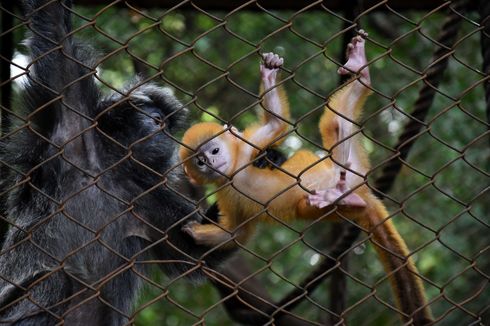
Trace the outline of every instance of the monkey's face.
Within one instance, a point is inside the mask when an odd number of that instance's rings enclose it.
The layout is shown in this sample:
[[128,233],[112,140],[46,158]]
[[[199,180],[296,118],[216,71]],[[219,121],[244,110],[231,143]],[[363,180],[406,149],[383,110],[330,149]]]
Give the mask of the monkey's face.
[[136,89],[126,98],[118,94],[112,96],[105,100],[103,105],[108,108],[106,113],[99,118],[99,126],[109,140],[114,149],[111,153],[115,156],[114,160],[119,160],[130,151],[134,159],[155,171],[166,171],[175,163],[177,143],[173,137],[174,133],[182,128],[185,115],[185,109],[166,89],[157,87],[151,84],[147,84]]
[[203,122],[194,125],[186,131],[182,139],[183,146],[180,149],[180,157],[187,175],[193,182],[199,184],[214,183],[218,184],[227,181],[234,171],[237,152],[237,137],[221,125],[213,122]]
[[194,160],[195,165],[200,174],[205,175],[210,179],[218,179],[230,174],[233,161],[231,151],[227,143],[228,143],[225,137],[218,137],[207,142],[201,145]]

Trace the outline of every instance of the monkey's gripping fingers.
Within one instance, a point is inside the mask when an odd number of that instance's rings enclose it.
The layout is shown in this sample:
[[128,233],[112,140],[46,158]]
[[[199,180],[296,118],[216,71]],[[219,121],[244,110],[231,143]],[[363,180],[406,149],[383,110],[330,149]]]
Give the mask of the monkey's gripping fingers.
[[263,54],[263,63],[265,68],[268,69],[279,69],[284,63],[284,59],[278,55],[271,52],[272,53],[267,53]]
[[337,187],[324,190],[320,190],[314,191],[314,193],[308,196],[308,201],[310,205],[315,207],[322,208],[335,204],[335,203],[341,206],[356,207],[361,208],[366,206],[366,202],[358,195],[354,193],[349,194],[339,200],[339,198],[346,194]]
[[260,68],[261,76],[264,84],[265,90],[275,86],[276,82],[277,74],[280,68],[284,63],[284,59],[273,53],[264,53],[263,56],[263,63],[261,63]]
[[181,231],[182,231],[190,236],[196,241],[197,239],[197,233],[196,231],[197,227],[201,225],[201,224],[195,221],[191,221],[182,226]]
[[203,228],[203,225],[195,221],[191,221],[187,223],[180,230],[187,234],[194,240],[194,242],[198,245],[203,245],[207,244],[207,243],[206,239],[202,237],[201,232],[199,232],[200,228]]
[[227,242],[232,238],[231,233],[224,230],[224,229],[213,224],[201,224],[195,221],[190,221],[182,227],[182,231],[186,233],[193,238],[194,242],[198,245],[203,245],[211,247],[218,245],[221,245]]

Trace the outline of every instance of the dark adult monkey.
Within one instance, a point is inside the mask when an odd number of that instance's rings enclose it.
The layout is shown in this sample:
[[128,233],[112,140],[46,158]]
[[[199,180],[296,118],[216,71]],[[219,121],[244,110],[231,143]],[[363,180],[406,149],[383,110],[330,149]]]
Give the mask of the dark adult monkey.
[[[168,273],[181,273],[196,268],[195,276],[201,274],[195,263],[208,249],[197,245],[181,231],[181,222],[198,220],[195,207],[167,187],[180,176],[171,170],[175,163],[175,144],[171,134],[182,127],[184,115],[182,105],[165,90],[150,84],[139,85],[137,81],[121,92],[103,98],[94,81],[96,61],[90,47],[75,41],[71,35],[70,1],[32,0],[23,2],[32,36],[26,42],[32,58],[22,103],[17,110],[27,124],[13,127],[13,133],[0,145],[1,161],[9,170],[8,176],[2,175],[1,195],[6,204],[2,215],[12,222],[0,254],[0,323],[14,323],[18,325],[120,325],[128,323],[147,265],[139,262],[153,257],[161,262],[158,266]],[[211,267],[223,259],[225,252],[216,252],[203,258]]]

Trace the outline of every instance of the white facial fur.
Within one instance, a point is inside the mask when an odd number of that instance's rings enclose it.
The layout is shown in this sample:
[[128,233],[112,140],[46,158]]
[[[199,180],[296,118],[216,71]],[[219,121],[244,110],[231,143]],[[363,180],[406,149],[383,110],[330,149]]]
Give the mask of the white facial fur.
[[227,171],[230,166],[231,158],[231,154],[228,147],[222,140],[218,139],[214,139],[200,146],[198,155],[195,159],[195,163],[200,172],[204,174],[209,174],[210,176],[219,177],[227,174]]

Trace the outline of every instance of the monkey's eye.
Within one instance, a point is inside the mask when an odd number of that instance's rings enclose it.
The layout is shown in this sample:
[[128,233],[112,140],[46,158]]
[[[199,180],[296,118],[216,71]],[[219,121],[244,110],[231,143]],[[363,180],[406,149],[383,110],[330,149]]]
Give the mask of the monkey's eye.
[[202,157],[197,157],[197,165],[201,167],[205,165],[206,160],[207,162],[206,158]]
[[219,153],[219,148],[214,148],[212,151],[212,155],[215,155]]
[[161,114],[155,112],[150,115],[153,120],[154,123],[160,126],[164,126],[165,125],[165,121],[163,119]]

